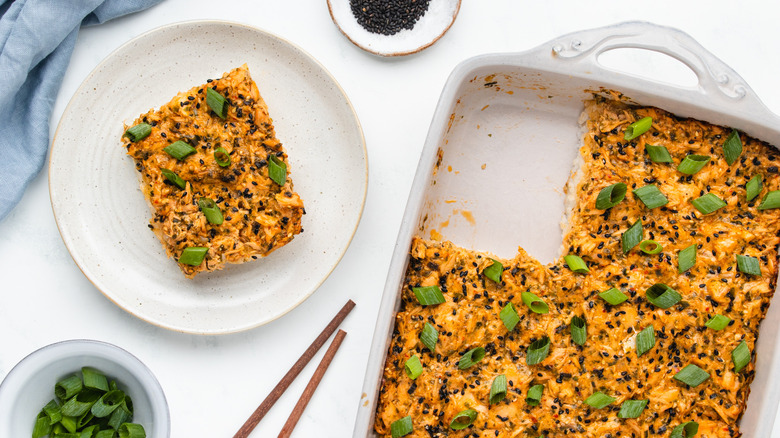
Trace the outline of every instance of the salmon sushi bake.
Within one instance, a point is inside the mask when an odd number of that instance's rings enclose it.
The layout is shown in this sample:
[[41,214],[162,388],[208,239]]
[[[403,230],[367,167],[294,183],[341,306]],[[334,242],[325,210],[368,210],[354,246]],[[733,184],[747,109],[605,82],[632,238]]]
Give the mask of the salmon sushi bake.
[[141,176],[141,190],[154,211],[148,226],[159,238],[168,256],[174,258],[185,276],[191,278],[201,272],[221,269],[228,263],[242,263],[265,256],[288,243],[302,231],[301,219],[304,212],[303,202],[293,188],[286,152],[277,138],[269,111],[247,69],[245,64],[227,73],[222,77],[178,94],[167,104],[138,117],[123,135],[122,141]]
[[398,311],[383,374],[374,427],[380,437],[498,437],[689,438],[740,437],[739,421],[745,409],[754,374],[758,331],[776,287],[780,222],[780,154],[777,149],[730,128],[678,117],[657,108],[636,106],[598,96],[586,103],[582,119],[584,134],[577,165],[566,189],[569,200],[561,258],[550,265],[542,265],[521,249],[513,259],[503,259],[487,253],[460,248],[450,243],[413,238]]

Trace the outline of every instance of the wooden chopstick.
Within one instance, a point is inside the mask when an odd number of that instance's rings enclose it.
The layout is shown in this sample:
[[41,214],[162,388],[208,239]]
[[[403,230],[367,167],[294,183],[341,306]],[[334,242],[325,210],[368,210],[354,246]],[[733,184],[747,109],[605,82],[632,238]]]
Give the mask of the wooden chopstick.
[[303,369],[345,318],[356,305],[352,300],[349,300],[307,349],[298,360],[278,383],[236,433],[233,438],[247,438],[252,431]]
[[289,438],[293,430],[325,373],[347,333],[343,330],[339,330],[302,394],[300,398],[278,436],[278,438]]

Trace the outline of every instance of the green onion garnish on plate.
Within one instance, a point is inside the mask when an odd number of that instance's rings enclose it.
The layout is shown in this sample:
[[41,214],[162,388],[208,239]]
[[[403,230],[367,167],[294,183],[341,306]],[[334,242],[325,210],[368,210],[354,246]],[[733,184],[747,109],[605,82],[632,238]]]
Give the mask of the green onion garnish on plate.
[[660,207],[667,204],[668,200],[656,185],[651,184],[636,189],[632,192],[649,209]]
[[629,227],[629,229],[624,232],[621,237],[621,244],[623,253],[626,254],[633,248],[638,245],[642,241],[643,235],[643,229],[641,219],[637,219],[635,223]]
[[209,86],[207,89],[206,103],[216,115],[222,119],[226,119],[227,107],[226,100],[224,96]]
[[513,304],[509,301],[500,312],[499,316],[508,331],[512,331],[519,322],[520,320],[519,316]]
[[483,275],[494,282],[499,283],[501,282],[501,276],[503,272],[503,265],[499,262],[494,259],[492,264],[483,270]]
[[699,426],[697,422],[692,421],[683,423],[675,427],[672,431],[670,438],[693,438],[698,432]]
[[569,254],[564,257],[565,264],[575,273],[589,273],[590,271],[583,259],[577,255]]
[[151,132],[151,125],[144,123],[139,124],[129,128],[125,131],[124,136],[128,138],[132,142],[136,142],[141,140],[147,137]]
[[651,128],[653,120],[651,117],[645,117],[631,124],[625,129],[624,136],[624,140],[632,140],[638,137],[649,130]]
[[697,244],[692,244],[678,252],[678,273],[682,274],[694,266],[698,257],[696,252],[697,248]]
[[584,345],[587,339],[587,334],[586,321],[583,317],[575,316],[571,318],[570,326],[571,336],[574,343],[581,346]]
[[530,406],[539,406],[544,389],[544,385],[538,384],[530,387],[527,393],[526,398],[526,403]]
[[646,290],[646,298],[654,305],[662,309],[666,309],[678,303],[682,298],[679,293],[667,285],[662,283],[657,283]]
[[637,356],[641,356],[653,348],[656,342],[655,337],[655,332],[654,327],[650,325],[638,333],[635,342]]
[[216,148],[213,155],[217,164],[221,167],[228,167],[231,163],[231,159],[230,155],[225,148],[221,147]]
[[605,210],[614,206],[621,202],[625,197],[627,190],[627,185],[624,183],[616,183],[602,189],[597,196],[595,205],[597,209]]
[[507,382],[506,375],[502,374],[495,377],[492,383],[489,398],[489,403],[494,404],[498,403],[503,400],[506,396],[507,390]]
[[434,326],[428,322],[426,322],[420,335],[420,340],[431,352],[435,352],[435,347],[437,343],[439,334]]
[[643,240],[640,244],[640,250],[646,254],[650,255],[654,255],[659,253],[663,250],[661,244],[654,240],[647,239],[649,240]]
[[747,343],[743,340],[732,352],[731,354],[735,369],[735,372],[739,373],[744,367],[748,365],[751,360],[751,353]]
[[535,313],[540,314],[545,314],[549,312],[549,307],[540,297],[530,292],[526,291],[521,293],[521,298],[524,303]]
[[175,185],[181,189],[186,189],[186,181],[180,177],[174,172],[168,169],[164,168],[160,168],[160,171],[167,180]]
[[286,164],[275,155],[269,155],[268,160],[268,165],[269,177],[280,186],[284,185],[286,181],[286,175],[287,169]]
[[483,359],[485,355],[485,349],[482,347],[477,347],[470,350],[463,355],[460,359],[458,364],[458,368],[462,370],[470,367],[477,363]]
[[762,189],[763,183],[762,175],[758,174],[752,177],[746,184],[746,201],[750,202],[757,197]]
[[445,302],[445,299],[439,287],[435,285],[433,286],[413,287],[413,292],[417,299],[420,304],[424,306],[429,305],[435,305],[440,304]]
[[167,146],[163,150],[171,156],[178,160],[182,160],[188,156],[196,152],[196,149],[187,143],[183,141],[179,140]]
[[723,145],[723,153],[728,165],[732,165],[739,157],[742,151],[742,143],[740,139],[739,133],[735,128],[728,136],[725,141]]
[[532,342],[527,349],[526,360],[527,365],[535,365],[540,363],[548,356],[550,348],[550,340],[546,335],[542,338]]
[[179,263],[194,266],[199,266],[203,261],[208,251],[208,247],[186,247],[182,252],[178,260]]
[[622,403],[621,408],[617,416],[624,419],[629,418],[638,418],[642,413],[647,405],[649,400],[633,400],[629,399],[631,400],[626,400]]
[[695,387],[699,385],[705,381],[710,378],[710,374],[705,371],[699,367],[693,364],[689,364],[680,371],[674,375],[675,379],[691,387]]
[[407,359],[404,366],[406,375],[411,379],[414,380],[422,374],[423,368],[421,361],[417,355],[413,355],[408,359]]
[[602,409],[607,406],[613,403],[616,399],[612,397],[601,392],[597,392],[589,396],[585,401],[585,403],[595,409]]
[[209,198],[202,197],[198,201],[198,205],[201,211],[204,215],[210,224],[219,225],[223,223],[224,219],[222,213],[220,209],[217,205],[215,201]]
[[473,424],[476,419],[477,415],[477,411],[470,409],[459,412],[453,419],[450,424],[450,428],[454,430],[461,430],[466,428]]
[[758,207],[758,210],[764,210],[771,209],[780,208],[780,190],[771,191],[765,195],[761,203]]
[[412,420],[411,416],[406,416],[391,423],[391,434],[392,438],[400,438],[409,434],[413,431],[413,427]]
[[710,319],[704,325],[709,328],[717,331],[725,329],[732,320],[728,317],[720,314],[716,314]]
[[645,149],[651,160],[656,163],[672,163],[673,161],[671,156],[666,147],[662,146],[657,146],[646,144]]
[[628,298],[626,295],[616,288],[614,287],[610,289],[603,292],[599,293],[599,296],[613,306],[618,305],[626,301]]
[[758,258],[746,255],[737,255],[736,257],[738,270],[743,273],[756,276],[761,276],[760,264]]
[[698,211],[705,215],[710,214],[714,212],[723,207],[727,206],[727,203],[725,202],[716,195],[712,193],[707,193],[707,194],[691,201],[691,202]]
[[691,154],[686,156],[682,162],[678,165],[677,170],[682,173],[688,175],[692,175],[698,172],[709,162],[710,158],[709,156]]

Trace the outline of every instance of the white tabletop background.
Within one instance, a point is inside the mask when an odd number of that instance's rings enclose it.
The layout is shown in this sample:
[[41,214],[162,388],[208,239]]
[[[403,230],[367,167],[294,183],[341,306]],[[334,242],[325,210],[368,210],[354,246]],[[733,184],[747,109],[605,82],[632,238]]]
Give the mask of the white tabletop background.
[[[0,225],[0,379],[25,355],[45,345],[65,339],[90,338],[117,344],[139,357],[156,374],[169,400],[173,437],[230,437],[348,298],[358,305],[342,326],[349,334],[294,432],[293,437],[350,437],[361,396],[361,387],[380,297],[415,169],[438,97],[449,73],[462,60],[483,53],[527,50],[565,33],[639,18],[684,30],[740,74],[772,111],[780,114],[780,58],[778,54],[780,6],[771,1],[594,1],[464,0],[456,23],[438,43],[418,54],[389,60],[366,53],[350,43],[332,23],[325,0],[274,1],[226,0],[166,0],[155,8],[99,26],[82,29],[69,67],[54,106],[51,127],[52,135],[69,100],[90,71],[104,58],[129,39],[164,24],[195,19],[223,19],[247,24],[276,34],[300,46],[325,66],[342,86],[354,106],[365,133],[369,159],[369,189],[363,217],[350,247],[336,270],[308,300],[282,318],[267,325],[238,334],[219,336],[186,335],[155,327],[132,316],[110,302],[79,271],[60,238],[50,206],[47,168],[35,179],[14,211]],[[276,437],[324,352],[323,348],[251,436]]]

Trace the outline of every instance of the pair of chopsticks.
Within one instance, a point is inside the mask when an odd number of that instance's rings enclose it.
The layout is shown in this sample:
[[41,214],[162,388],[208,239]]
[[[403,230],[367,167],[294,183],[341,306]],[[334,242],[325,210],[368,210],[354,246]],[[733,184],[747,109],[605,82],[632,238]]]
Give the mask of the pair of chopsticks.
[[[317,352],[355,306],[353,301],[349,300],[307,349],[298,360],[273,389],[236,433],[233,438],[247,438],[252,431]],[[347,333],[343,330],[339,330],[313,375],[277,438],[288,438],[291,434],[342,342]]]

